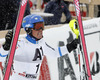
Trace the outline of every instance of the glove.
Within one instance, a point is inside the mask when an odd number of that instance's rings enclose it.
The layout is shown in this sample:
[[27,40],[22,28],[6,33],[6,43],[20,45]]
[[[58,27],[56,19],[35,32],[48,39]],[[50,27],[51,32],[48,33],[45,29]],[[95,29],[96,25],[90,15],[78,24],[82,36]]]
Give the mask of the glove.
[[5,43],[3,45],[3,49],[7,51],[8,49],[9,51],[10,47],[13,35],[13,30],[9,30],[6,35],[5,38]]
[[79,44],[79,39],[76,39],[74,40],[70,43],[66,45],[69,52],[69,53],[73,50],[77,48],[77,44]]

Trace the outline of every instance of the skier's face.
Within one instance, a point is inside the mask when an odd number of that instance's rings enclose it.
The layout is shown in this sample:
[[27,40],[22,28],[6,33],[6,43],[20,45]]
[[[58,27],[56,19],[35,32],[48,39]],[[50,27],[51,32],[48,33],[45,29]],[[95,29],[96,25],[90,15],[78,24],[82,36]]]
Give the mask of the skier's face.
[[38,39],[40,39],[44,36],[43,35],[44,23],[40,22],[42,23],[36,23],[33,29],[32,30],[32,35]]

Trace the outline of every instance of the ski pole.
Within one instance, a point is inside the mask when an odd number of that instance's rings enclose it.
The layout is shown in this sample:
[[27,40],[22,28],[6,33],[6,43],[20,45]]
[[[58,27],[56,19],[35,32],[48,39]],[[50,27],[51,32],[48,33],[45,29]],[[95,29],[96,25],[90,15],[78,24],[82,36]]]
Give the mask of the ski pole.
[[84,34],[83,25],[82,26],[81,14],[79,4],[79,0],[72,0],[74,1],[75,9],[76,13],[79,26],[80,37],[81,41],[82,49],[83,54],[82,54],[84,59],[85,65],[84,65],[86,70],[85,70],[88,76],[86,77],[88,80],[92,80],[92,76],[91,75],[89,62],[88,57],[86,45]]
[[[76,36],[76,39],[80,38],[79,37],[79,35],[78,24],[76,20],[77,19],[74,19],[70,21],[69,26],[72,31]],[[80,50],[79,52],[80,48],[78,44],[78,58],[79,66],[80,76],[80,80],[81,80],[81,69],[80,56]]]
[[[78,54],[79,66],[80,76],[80,80],[83,79],[84,80],[84,78],[88,76],[85,70],[86,69],[85,66],[84,57],[83,59],[84,56],[83,55],[82,48],[79,40],[78,50]],[[76,19],[72,19],[74,20],[71,20],[69,24],[70,28],[76,36],[76,39],[80,40],[79,33],[78,23]],[[80,55],[80,51],[82,53],[83,65],[82,64],[83,72],[82,72],[81,68]],[[81,75],[84,74],[86,76]],[[87,80],[87,78],[85,79]],[[82,76],[82,77],[81,78],[81,76]]]
[[13,40],[12,41],[10,49],[8,56],[6,68],[4,74],[4,79],[2,80],[9,80],[10,73],[12,65],[15,52],[17,42],[19,35],[20,30],[22,21],[24,14],[26,8],[27,0],[21,0],[21,5],[20,5],[18,14],[15,27],[14,32]]

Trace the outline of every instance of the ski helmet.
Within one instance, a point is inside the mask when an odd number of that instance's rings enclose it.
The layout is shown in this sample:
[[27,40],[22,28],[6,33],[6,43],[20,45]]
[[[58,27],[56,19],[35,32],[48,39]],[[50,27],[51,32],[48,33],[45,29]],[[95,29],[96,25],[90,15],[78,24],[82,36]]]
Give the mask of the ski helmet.
[[27,16],[23,18],[22,26],[27,33],[27,34],[32,35],[32,30],[30,29],[34,28],[35,23],[44,22],[43,18],[41,16],[34,14],[30,14],[32,15],[27,15]]

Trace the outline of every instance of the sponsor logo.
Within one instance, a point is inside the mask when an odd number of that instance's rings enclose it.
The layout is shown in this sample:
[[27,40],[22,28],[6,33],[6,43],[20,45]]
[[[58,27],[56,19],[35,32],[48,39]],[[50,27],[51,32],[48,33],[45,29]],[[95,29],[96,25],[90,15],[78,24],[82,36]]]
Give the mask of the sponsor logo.
[[93,23],[93,24],[86,25],[85,24],[84,29],[88,29],[97,28],[98,27],[97,24]]
[[28,27],[27,28],[31,26],[31,24],[28,24],[24,27]]
[[95,51],[96,52],[91,52],[90,55],[90,66],[92,75],[96,75],[94,74],[100,73],[100,68],[99,55],[100,57],[99,52]]
[[37,78],[37,75],[33,74],[26,74],[26,76],[24,77],[31,78]]

